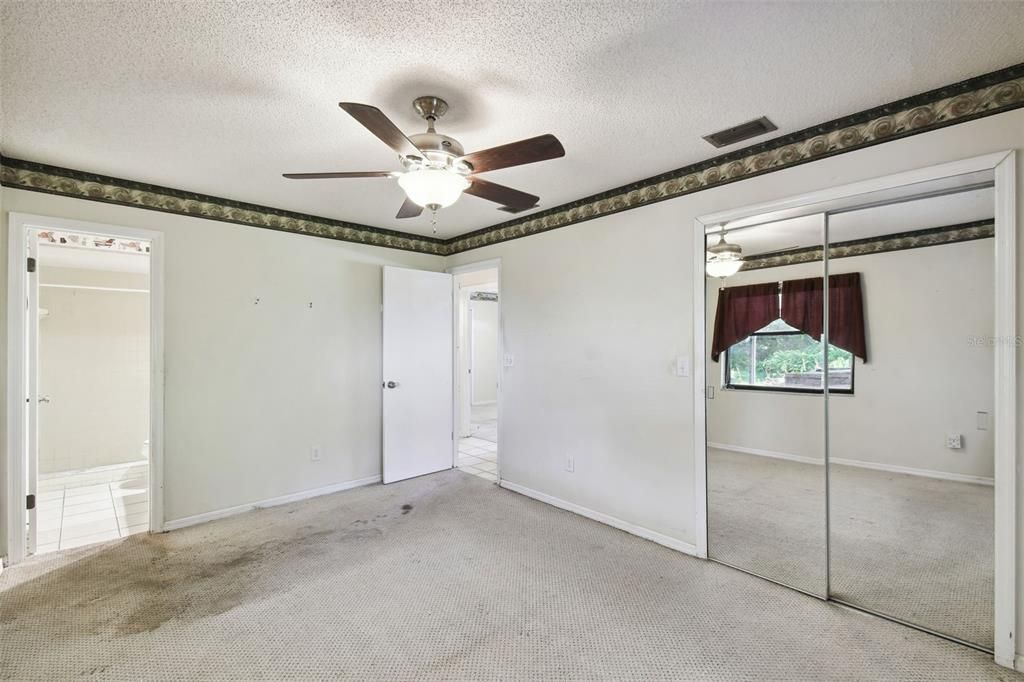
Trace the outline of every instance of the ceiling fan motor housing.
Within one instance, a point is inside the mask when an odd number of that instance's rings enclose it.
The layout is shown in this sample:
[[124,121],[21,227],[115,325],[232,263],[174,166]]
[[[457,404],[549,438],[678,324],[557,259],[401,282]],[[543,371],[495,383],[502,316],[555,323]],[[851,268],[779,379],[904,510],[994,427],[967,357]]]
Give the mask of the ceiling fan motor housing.
[[[466,162],[454,163],[457,159],[465,154],[464,148],[456,139],[436,132],[434,128],[435,121],[448,111],[448,103],[436,96],[423,96],[414,100],[413,109],[429,124],[426,132],[408,136],[409,140],[421,151],[431,167],[451,169],[464,175],[472,172],[472,165]],[[407,169],[423,165],[418,158],[402,157],[402,161]]]
[[[408,136],[410,141],[422,152],[431,165],[450,168],[461,173],[469,173],[473,168],[465,162],[455,163],[457,159],[465,154],[463,146],[454,138],[435,132],[426,132]],[[407,168],[418,164],[416,160],[403,157],[403,162]]]

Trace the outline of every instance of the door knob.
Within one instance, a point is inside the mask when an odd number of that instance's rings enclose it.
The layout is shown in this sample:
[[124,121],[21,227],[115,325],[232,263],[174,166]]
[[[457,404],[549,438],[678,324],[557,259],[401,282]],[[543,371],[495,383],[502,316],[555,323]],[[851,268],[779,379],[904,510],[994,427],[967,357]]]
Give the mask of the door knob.
[[388,381],[386,384],[387,388],[391,388],[392,389],[397,387],[399,383],[392,381]]

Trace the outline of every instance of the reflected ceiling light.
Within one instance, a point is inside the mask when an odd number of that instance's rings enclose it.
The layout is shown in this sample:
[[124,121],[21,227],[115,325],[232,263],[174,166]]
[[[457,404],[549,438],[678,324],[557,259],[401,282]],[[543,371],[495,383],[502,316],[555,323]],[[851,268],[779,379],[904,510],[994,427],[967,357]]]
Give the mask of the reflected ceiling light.
[[742,251],[740,245],[730,244],[725,241],[725,233],[721,232],[718,243],[706,249],[706,272],[708,276],[721,278],[725,278],[736,274],[743,266]]

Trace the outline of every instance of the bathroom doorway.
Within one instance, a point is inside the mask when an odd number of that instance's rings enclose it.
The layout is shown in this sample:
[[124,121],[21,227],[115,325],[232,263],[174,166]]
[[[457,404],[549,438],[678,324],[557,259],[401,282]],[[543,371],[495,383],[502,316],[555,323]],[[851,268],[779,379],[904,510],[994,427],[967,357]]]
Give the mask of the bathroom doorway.
[[149,530],[149,278],[150,244],[144,241],[53,230],[35,231],[38,292],[37,368],[38,396],[37,400],[36,495],[34,553],[39,554],[111,540]]
[[153,248],[160,239],[151,233],[62,220],[12,215],[12,252],[26,255],[10,279],[10,300],[24,299],[24,316],[12,316],[12,356],[23,360],[14,364],[9,394],[22,397],[11,401],[13,428],[9,486],[10,563],[28,556],[72,549],[160,529],[153,522],[160,503],[154,459],[159,457],[159,444],[154,448],[162,372],[159,368],[160,328],[152,322],[159,309],[154,283],[160,278]]

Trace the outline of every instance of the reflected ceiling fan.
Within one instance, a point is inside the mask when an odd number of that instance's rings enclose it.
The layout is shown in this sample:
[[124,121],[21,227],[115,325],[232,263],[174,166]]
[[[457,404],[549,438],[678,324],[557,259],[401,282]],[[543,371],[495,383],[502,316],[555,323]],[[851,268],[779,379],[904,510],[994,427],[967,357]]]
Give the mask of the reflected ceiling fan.
[[539,200],[537,196],[479,178],[479,173],[561,157],[566,153],[556,136],[547,134],[467,154],[457,139],[435,132],[435,122],[447,112],[448,104],[440,97],[426,96],[415,99],[413,105],[418,114],[427,121],[427,132],[407,136],[378,108],[365,104],[342,102],[338,105],[398,154],[403,167],[401,171],[286,173],[284,177],[293,179],[396,178],[407,196],[395,218],[419,217],[425,207],[433,211],[452,205],[464,192],[501,205],[504,211],[517,212],[535,207]]

